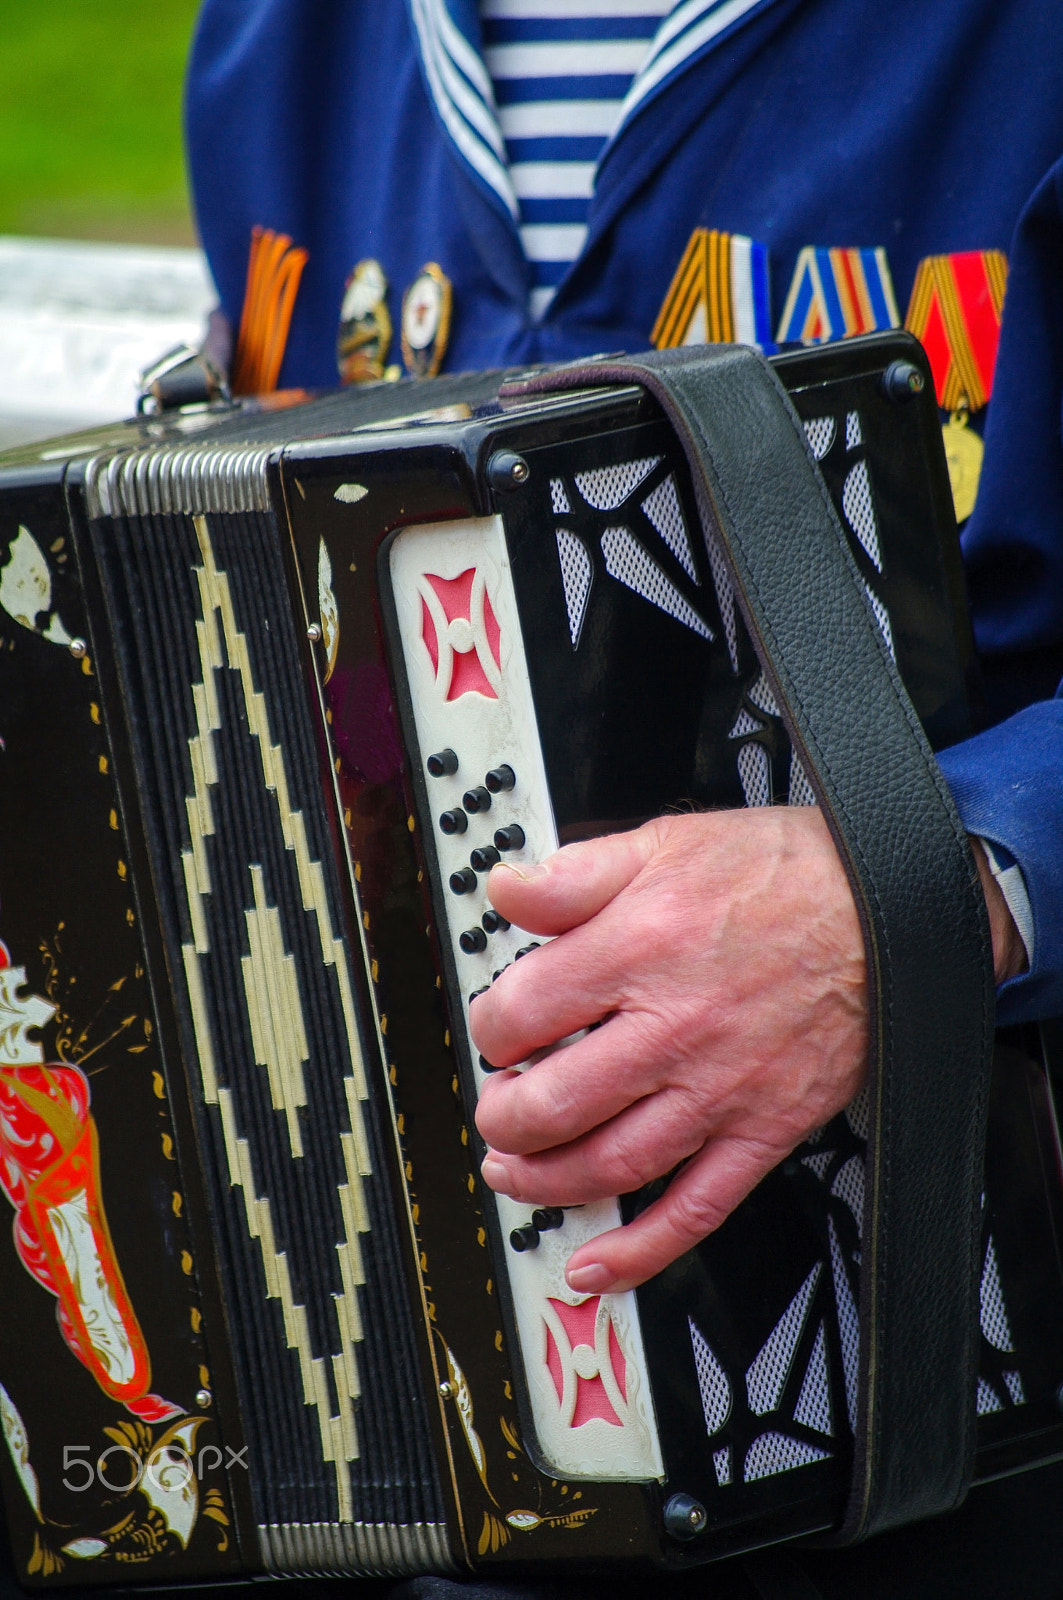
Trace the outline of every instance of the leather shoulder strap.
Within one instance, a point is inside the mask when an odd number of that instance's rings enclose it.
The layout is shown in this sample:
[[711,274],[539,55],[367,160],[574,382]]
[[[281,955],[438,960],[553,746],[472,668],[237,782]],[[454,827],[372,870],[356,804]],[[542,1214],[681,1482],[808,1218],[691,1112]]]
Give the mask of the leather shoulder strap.
[[967,1492],[973,1464],[981,1175],[994,1009],[991,941],[981,887],[961,822],[872,615],[838,520],[787,396],[765,360],[750,348],[725,346],[611,358],[543,373],[521,385],[525,392],[637,382],[657,399],[685,448],[706,531],[717,537],[757,653],[846,868],[865,938],[871,1013],[870,1126],[861,1273],[861,1370],[852,1491],[839,1538],[842,1543],[953,1507]]

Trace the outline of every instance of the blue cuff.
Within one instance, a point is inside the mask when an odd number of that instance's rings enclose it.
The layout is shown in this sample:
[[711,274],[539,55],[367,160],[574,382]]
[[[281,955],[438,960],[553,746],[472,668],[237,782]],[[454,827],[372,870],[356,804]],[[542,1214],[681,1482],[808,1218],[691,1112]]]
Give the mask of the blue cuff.
[[966,830],[1004,847],[1019,864],[1029,897],[1035,936],[1034,960],[1028,972],[998,987],[998,1022],[1005,1024],[1063,1014],[1063,700],[1058,693],[1054,699],[1033,704],[1001,724],[938,755],[939,762]]

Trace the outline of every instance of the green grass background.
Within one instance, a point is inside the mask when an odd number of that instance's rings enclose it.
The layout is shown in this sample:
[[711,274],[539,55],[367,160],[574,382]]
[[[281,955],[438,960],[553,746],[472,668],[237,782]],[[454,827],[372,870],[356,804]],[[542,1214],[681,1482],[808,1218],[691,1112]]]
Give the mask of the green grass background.
[[187,197],[181,139],[181,87],[198,0],[0,0],[0,232],[178,244],[193,243],[194,235]]

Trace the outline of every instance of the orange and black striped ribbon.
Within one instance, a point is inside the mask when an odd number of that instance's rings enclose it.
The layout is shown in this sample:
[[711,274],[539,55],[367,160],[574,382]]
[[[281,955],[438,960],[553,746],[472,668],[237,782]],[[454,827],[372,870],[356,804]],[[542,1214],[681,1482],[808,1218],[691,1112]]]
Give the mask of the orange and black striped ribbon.
[[964,407],[973,413],[986,404],[991,395],[1007,273],[1007,257],[998,249],[955,253],[924,258],[918,267],[905,322],[906,328],[922,341],[930,363],[939,405],[950,412]]
[[252,232],[245,295],[231,375],[231,386],[233,394],[266,394],[275,390],[286,347],[293,312],[303,270],[308,258],[308,251],[293,245],[290,236],[256,226]]

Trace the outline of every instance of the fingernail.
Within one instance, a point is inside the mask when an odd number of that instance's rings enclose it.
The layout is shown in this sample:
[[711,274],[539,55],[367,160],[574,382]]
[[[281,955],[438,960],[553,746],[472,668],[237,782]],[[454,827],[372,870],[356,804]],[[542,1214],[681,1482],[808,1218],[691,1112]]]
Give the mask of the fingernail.
[[573,1291],[582,1293],[605,1292],[612,1288],[615,1280],[609,1269],[603,1263],[589,1263],[577,1268],[566,1269],[565,1276],[567,1284]]
[[515,875],[522,881],[531,881],[545,875],[547,870],[543,863],[533,863],[519,864],[503,859],[492,868],[492,872],[499,872],[504,870]]
[[506,1193],[509,1179],[506,1163],[493,1154],[488,1154],[484,1159],[481,1166],[481,1173],[484,1180],[492,1189],[498,1192]]

